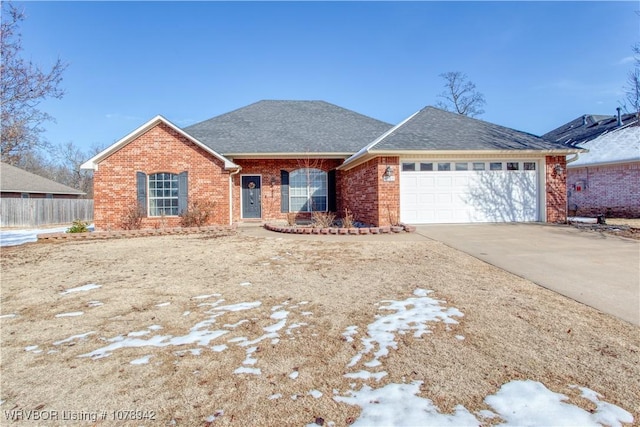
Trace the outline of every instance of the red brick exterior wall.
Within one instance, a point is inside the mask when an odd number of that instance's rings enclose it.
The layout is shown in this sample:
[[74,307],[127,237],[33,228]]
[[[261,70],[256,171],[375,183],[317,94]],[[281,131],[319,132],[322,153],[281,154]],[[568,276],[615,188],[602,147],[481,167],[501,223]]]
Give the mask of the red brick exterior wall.
[[[546,156],[545,166],[546,198],[546,221],[550,223],[564,223],[567,219],[567,202],[566,181],[567,177],[566,156]],[[556,170],[556,165],[560,165],[562,171],[558,173]]]
[[[233,177],[233,209],[234,221],[241,221],[241,175],[261,175],[261,199],[262,221],[287,219],[287,213],[281,212],[281,169],[290,172],[303,168],[315,168],[327,172],[339,166],[343,161],[338,159],[237,159],[233,161],[242,167],[241,172]],[[300,217],[305,218],[309,216],[304,214]]]
[[568,180],[567,185],[569,212],[574,215],[587,216],[604,215],[608,217],[640,218],[640,162],[621,164],[572,168],[568,169]]
[[[377,157],[346,171],[339,171],[340,193],[338,208],[341,215],[346,208],[350,210],[356,220],[375,226],[391,225],[399,220],[399,204],[400,200],[399,193],[399,157]],[[391,181],[384,181],[383,176],[388,165],[393,168],[395,180]]]
[[[188,171],[188,202],[203,201],[214,203],[210,224],[229,224],[229,171],[225,171],[223,162],[216,158],[164,124],[160,123],[99,163],[98,169],[94,174],[94,222],[97,230],[106,230],[123,229],[122,223],[128,211],[137,205],[136,173],[140,171],[148,175],[153,173],[164,172],[177,174]],[[142,222],[142,228],[174,227],[179,225],[180,218],[176,216],[164,217],[145,217]]]

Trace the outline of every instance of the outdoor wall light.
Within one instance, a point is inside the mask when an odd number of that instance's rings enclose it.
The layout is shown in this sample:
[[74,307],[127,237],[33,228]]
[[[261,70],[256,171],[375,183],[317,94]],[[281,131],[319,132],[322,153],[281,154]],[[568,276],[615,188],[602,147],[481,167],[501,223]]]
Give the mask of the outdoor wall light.
[[556,164],[554,167],[554,171],[556,175],[559,175],[563,173],[564,171],[563,167],[559,164]]
[[394,170],[392,166],[387,166],[383,175],[383,181],[394,181],[395,179],[394,174]]
[[273,187],[276,183],[276,180],[275,176],[272,176],[270,180],[271,187],[272,185]]

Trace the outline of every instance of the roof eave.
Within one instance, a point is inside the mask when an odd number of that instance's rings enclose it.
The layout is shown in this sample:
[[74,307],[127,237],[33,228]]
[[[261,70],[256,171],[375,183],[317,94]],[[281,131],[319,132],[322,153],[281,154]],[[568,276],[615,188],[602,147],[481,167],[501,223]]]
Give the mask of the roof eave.
[[582,153],[589,151],[584,149],[567,148],[567,149],[562,148],[560,149],[549,149],[537,150],[533,149],[519,150],[373,150],[361,153],[358,158],[353,158],[349,163],[345,162],[337,169],[344,170],[349,170],[373,158],[383,156],[406,157],[417,156],[442,157],[454,157],[462,155],[466,157],[473,156],[501,156],[516,157],[524,155],[530,156],[565,155]]
[[312,158],[339,159],[346,159],[353,153],[347,152],[322,152],[318,153],[300,152],[277,152],[275,153],[225,153],[224,156],[231,159],[289,159]]
[[625,159],[609,161],[604,161],[598,162],[577,164],[571,163],[567,164],[567,168],[573,169],[578,168],[588,167],[603,166],[617,165],[621,164],[636,163],[640,163],[640,158],[633,158],[629,159]]

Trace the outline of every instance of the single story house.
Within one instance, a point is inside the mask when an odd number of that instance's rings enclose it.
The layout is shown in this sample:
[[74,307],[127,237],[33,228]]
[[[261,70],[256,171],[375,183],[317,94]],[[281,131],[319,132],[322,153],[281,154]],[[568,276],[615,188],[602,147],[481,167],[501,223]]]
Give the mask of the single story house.
[[29,172],[6,163],[0,163],[0,198],[48,198],[52,199],[56,198],[71,199],[76,199],[86,194],[81,191],[35,174]]
[[427,106],[395,126],[323,101],[286,101],[264,100],[182,129],[161,116],[155,117],[83,164],[81,168],[94,170],[95,225],[97,229],[118,229],[129,211],[139,206],[143,212],[142,227],[179,224],[179,214],[193,202],[213,203],[212,224],[284,219],[291,215],[308,215],[313,211],[334,211],[340,216],[348,209],[357,220],[374,225],[386,225],[400,222],[411,223],[531,221],[562,222],[566,220],[566,156],[582,150],[550,142],[533,135]]
[[636,114],[620,114],[619,110],[617,116],[604,116],[584,115],[542,136],[575,148],[582,148],[589,151],[581,154],[576,158],[570,158],[567,167],[567,190],[569,215],[594,216],[640,218],[640,129]]

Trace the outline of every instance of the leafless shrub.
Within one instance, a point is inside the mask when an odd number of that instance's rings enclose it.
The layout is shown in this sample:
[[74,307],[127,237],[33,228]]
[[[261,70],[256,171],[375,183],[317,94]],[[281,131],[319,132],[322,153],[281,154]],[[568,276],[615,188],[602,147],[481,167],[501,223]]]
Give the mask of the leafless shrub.
[[296,213],[290,212],[291,213],[287,213],[287,225],[290,226],[295,226],[296,224]]
[[351,228],[355,227],[353,214],[351,212],[348,208],[345,208],[344,213],[344,215],[342,219],[342,227],[345,228]]
[[139,230],[142,224],[142,220],[145,215],[144,210],[141,206],[136,203],[129,208],[126,212],[121,224],[123,229],[128,230]]
[[189,203],[187,209],[180,214],[180,225],[183,227],[200,227],[208,224],[213,212],[214,202],[196,201],[198,200]]
[[312,223],[314,227],[324,228],[328,228],[333,226],[335,218],[335,214],[330,212],[312,212]]

